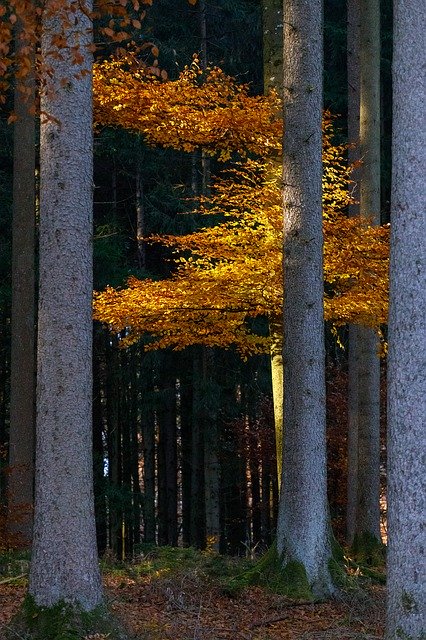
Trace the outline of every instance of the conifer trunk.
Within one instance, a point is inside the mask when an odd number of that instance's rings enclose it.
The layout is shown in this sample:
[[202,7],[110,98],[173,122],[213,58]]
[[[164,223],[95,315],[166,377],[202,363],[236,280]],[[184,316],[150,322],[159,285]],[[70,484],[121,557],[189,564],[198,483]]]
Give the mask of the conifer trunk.
[[426,4],[424,0],[413,2],[394,0],[393,107],[393,143],[389,335],[388,391],[388,503],[387,640],[409,639],[420,640],[425,638],[424,525],[426,487],[424,469],[426,398],[426,247],[425,238],[426,218],[424,196],[424,168],[426,164],[426,134],[424,124],[425,78],[418,73],[424,63],[424,44]]
[[29,591],[38,606],[50,607],[63,600],[80,606],[85,610],[92,610],[102,602],[102,589],[97,555],[93,489],[92,450],[92,203],[93,178],[91,65],[93,56],[84,47],[91,42],[91,23],[76,2],[71,2],[74,23],[66,33],[69,46],[79,42],[84,61],[82,65],[89,73],[77,79],[70,57],[69,49],[63,50],[63,60],[57,58],[50,37],[60,32],[60,15],[49,15],[47,4],[43,18],[42,54],[45,63],[51,66],[53,73],[47,77],[41,100],[41,109],[50,119],[42,118],[40,144],[40,285],[38,339],[36,472],[34,529]]
[[322,63],[323,59],[322,0],[285,0],[284,5],[284,112],[285,132],[283,144],[284,267],[284,414],[283,465],[277,536],[277,546],[284,569],[295,563],[304,567],[309,585],[315,595],[325,597],[333,591],[329,568],[331,545],[327,503],[325,422],[325,348],[324,344],[322,238],[322,136],[321,132],[322,110]]
[[[358,327],[350,324],[348,334],[348,425],[347,458],[348,471],[347,486],[346,535],[349,545],[353,543],[355,537],[357,502],[358,454],[358,354],[357,349]],[[347,47],[348,107],[347,115],[348,123],[348,141],[352,145],[348,150],[348,163],[351,164],[360,160],[359,137],[360,109],[360,85],[359,81],[360,59],[359,50],[360,28],[360,11],[359,0],[347,0]],[[359,168],[353,170],[352,175],[354,182],[353,196],[358,202],[359,198]],[[359,202],[349,205],[349,216],[359,216]]]
[[[359,327],[357,331],[358,398],[358,470],[357,487],[356,536],[361,540],[366,536],[380,541],[380,377],[379,342],[375,331],[369,328]],[[380,5],[379,0],[360,0],[360,152],[362,160],[360,171],[360,216],[372,220],[374,224],[380,224]]]
[[[34,116],[29,111],[35,102],[35,74],[31,71],[24,81],[25,87],[29,92],[25,99],[19,89],[15,87],[14,110],[18,119],[14,126],[12,259],[11,363],[10,398],[9,472],[8,477],[8,527],[10,534],[26,546],[31,542],[32,533],[35,435],[35,388],[36,380],[35,325],[35,181],[36,149]],[[21,49],[26,43],[18,38],[21,30],[17,28],[16,47]],[[31,57],[34,63],[34,53]]]

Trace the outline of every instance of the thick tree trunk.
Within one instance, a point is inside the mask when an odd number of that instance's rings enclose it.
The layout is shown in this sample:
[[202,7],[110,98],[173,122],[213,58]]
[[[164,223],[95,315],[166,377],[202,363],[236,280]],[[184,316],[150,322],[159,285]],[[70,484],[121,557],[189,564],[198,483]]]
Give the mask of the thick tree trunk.
[[42,93],[41,109],[50,118],[42,117],[40,146],[41,168],[40,213],[40,287],[38,349],[36,477],[33,546],[29,590],[37,605],[50,607],[63,600],[91,610],[102,602],[102,590],[97,553],[93,491],[92,446],[92,194],[93,187],[92,136],[91,54],[84,48],[90,41],[91,24],[76,2],[72,2],[73,27],[66,33],[69,45],[79,43],[84,60],[82,67],[89,72],[77,80],[68,49],[63,51],[63,60],[57,58],[50,39],[61,29],[59,15],[50,16],[46,7],[43,19],[42,56],[54,73],[46,78],[46,86]]
[[424,63],[426,1],[413,2],[394,0],[393,119],[392,222],[391,243],[388,390],[388,603],[387,640],[409,639],[420,640],[425,637],[425,585],[423,572],[425,540],[424,521],[426,488],[424,469],[424,457],[426,398],[426,249],[425,235],[426,221],[424,195],[424,169],[426,162],[426,137],[424,123],[425,78],[418,73]]
[[325,402],[325,349],[324,345],[322,239],[322,142],[321,131],[322,107],[322,1],[285,0],[284,5],[284,112],[285,132],[283,148],[284,262],[284,413],[285,435],[283,442],[283,467],[277,537],[277,547],[284,567],[293,562],[303,565],[311,589],[318,596],[328,596],[333,590],[329,569],[331,554],[330,528],[328,518],[326,477]]
[[[15,88],[14,108],[17,119],[14,127],[13,206],[12,247],[12,295],[11,342],[10,419],[8,495],[8,528],[10,533],[23,544],[29,545],[32,534],[34,467],[35,421],[35,390],[36,370],[35,343],[35,173],[36,158],[35,127],[34,116],[28,111],[35,102],[35,78],[32,71],[24,81],[25,88],[30,92],[25,100],[19,88]],[[17,48],[27,44],[16,37]]]

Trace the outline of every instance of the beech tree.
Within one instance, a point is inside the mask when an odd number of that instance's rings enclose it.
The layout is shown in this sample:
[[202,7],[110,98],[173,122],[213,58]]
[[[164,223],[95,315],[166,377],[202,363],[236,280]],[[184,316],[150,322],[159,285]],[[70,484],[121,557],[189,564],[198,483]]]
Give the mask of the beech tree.
[[[65,24],[56,3],[48,4],[43,14],[41,47],[43,63],[52,71],[45,78],[41,94],[40,169],[40,259],[37,392],[37,435],[34,531],[29,591],[38,606],[50,607],[61,601],[79,605],[86,610],[92,610],[102,602],[102,590],[97,555],[93,497],[91,425],[92,363],[92,327],[91,308],[92,286],[92,149],[91,20],[76,2],[70,1],[66,15],[71,19]],[[64,28],[67,47],[59,51],[53,44]]]
[[388,600],[387,640],[409,639],[420,640],[425,637],[425,591],[423,570],[425,541],[424,522],[426,487],[424,469],[424,436],[426,409],[426,263],[424,187],[423,172],[426,161],[426,139],[424,123],[425,79],[418,73],[424,63],[424,20],[426,3],[395,0],[394,5],[393,97],[393,152],[391,217],[392,221],[391,244],[388,385],[388,568],[387,578]]

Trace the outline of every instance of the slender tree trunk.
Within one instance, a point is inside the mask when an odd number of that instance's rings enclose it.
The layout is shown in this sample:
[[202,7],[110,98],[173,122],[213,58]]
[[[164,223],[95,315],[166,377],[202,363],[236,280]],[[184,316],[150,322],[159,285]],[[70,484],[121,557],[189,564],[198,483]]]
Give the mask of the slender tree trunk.
[[[40,145],[41,168],[40,203],[40,301],[39,305],[36,472],[34,529],[29,591],[38,606],[51,607],[63,599],[90,611],[102,602],[102,588],[97,555],[93,487],[92,452],[92,201],[93,180],[91,66],[93,56],[84,48],[90,41],[91,23],[75,1],[70,3],[74,22],[66,34],[69,46],[78,43],[85,62],[81,66],[89,72],[77,80],[68,49],[63,51],[63,60],[57,58],[50,38],[60,31],[60,18],[57,13],[49,15],[49,4],[43,16],[42,54],[45,63],[51,66],[53,73],[47,77],[41,104],[42,112],[49,114],[49,119],[42,118]],[[85,8],[91,10],[90,3]]]
[[213,396],[214,351],[210,348],[204,347],[204,369],[203,373],[206,385],[208,398],[207,401],[208,409],[208,415],[205,415],[204,444],[204,473],[205,495],[206,527],[206,536],[208,545],[210,549],[219,550],[220,532],[220,465],[218,455],[219,435],[217,409],[217,398]]
[[104,336],[105,330],[99,326],[95,328],[94,337],[95,341],[93,369],[93,462],[94,480],[97,544],[99,553],[102,554],[106,551],[107,545],[107,518],[106,485],[104,472],[105,456],[103,437],[104,429],[104,418],[102,397],[104,392],[102,371],[104,363],[105,353],[104,345],[105,341]]
[[[155,498],[155,424],[153,406],[153,394],[152,365],[149,363],[149,374],[147,371],[147,364],[144,369],[146,378],[143,388],[142,395],[142,401],[147,407],[142,416],[142,426],[143,458],[144,462],[143,473],[144,498],[143,505],[144,529],[144,542],[154,543],[156,539]],[[148,354],[149,362],[152,360]]]
[[[347,540],[350,545],[354,542],[356,526],[358,469],[358,354],[357,349],[358,327],[350,324],[349,329],[348,366],[348,435],[347,448],[348,454],[347,505],[346,518]],[[347,0],[347,65],[348,87],[348,141],[352,145],[348,150],[348,163],[352,164],[360,161],[359,135],[360,123],[360,52],[360,11],[359,0]],[[357,202],[349,206],[349,216],[359,216],[359,168],[355,168],[352,174],[354,185],[353,195]]]
[[267,94],[271,88],[276,89],[282,96],[282,92],[283,42],[283,4],[282,0],[262,0],[262,18],[263,40],[263,70],[264,90]]
[[283,442],[283,466],[277,537],[277,546],[284,568],[294,562],[304,566],[312,593],[324,597],[333,591],[329,568],[331,545],[327,501],[325,421],[325,358],[323,313],[322,216],[322,144],[321,131],[322,109],[322,1],[286,0],[284,4],[284,111],[285,133],[283,145],[284,261],[284,363],[284,412],[285,434]]
[[[10,415],[8,493],[8,531],[24,545],[29,545],[32,535],[35,427],[35,391],[36,369],[35,344],[35,170],[36,161],[35,120],[29,109],[35,102],[35,78],[32,70],[23,83],[29,93],[25,100],[19,88],[15,88],[14,107],[15,113],[18,118],[14,126],[13,207],[12,248],[12,290],[11,345]],[[18,38],[21,30],[17,28],[16,47],[21,48],[27,44]]]
[[144,269],[146,265],[146,261],[145,242],[143,238],[145,231],[145,216],[143,198],[143,189],[141,167],[142,155],[140,135],[138,136],[137,145],[137,155],[136,174],[135,178],[136,184],[136,229],[137,251],[137,256],[139,269]]
[[282,473],[283,430],[284,390],[283,342],[283,324],[282,319],[274,318],[269,320],[269,330],[271,343],[270,352],[272,387],[273,407],[274,413],[275,435],[277,470],[277,476],[280,482]]
[[203,388],[203,374],[202,353],[201,348],[195,347],[193,361],[193,391],[191,457],[191,544],[196,547],[201,548],[205,547],[205,512],[204,489],[204,436],[203,432],[204,428],[204,421],[203,400],[202,396]]
[[[357,495],[356,536],[361,540],[366,536],[380,541],[380,376],[379,343],[375,330],[359,327],[357,333],[358,395],[358,469]],[[362,161],[360,172],[360,217],[372,219],[374,224],[380,224],[380,5],[379,0],[360,0],[360,150]]]
[[426,136],[424,122],[425,77],[418,74],[424,63],[426,1],[413,2],[394,0],[393,131],[392,206],[389,333],[388,394],[388,599],[387,640],[421,640],[425,638],[425,603],[424,560],[425,536],[424,523],[426,487],[424,469],[425,419],[426,413],[426,250],[425,234],[426,222],[424,195],[424,168],[426,164]]

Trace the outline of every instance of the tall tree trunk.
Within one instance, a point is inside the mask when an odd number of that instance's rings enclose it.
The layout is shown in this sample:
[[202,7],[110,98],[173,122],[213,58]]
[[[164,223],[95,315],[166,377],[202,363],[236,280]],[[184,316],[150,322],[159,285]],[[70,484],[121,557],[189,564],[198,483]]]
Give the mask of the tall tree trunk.
[[[365,536],[380,541],[380,362],[378,353],[379,345],[375,330],[359,327],[357,333],[358,397],[358,465],[356,535],[361,541]],[[362,161],[360,172],[360,217],[372,219],[374,224],[380,224],[380,0],[360,0],[360,150]]]
[[[8,493],[8,528],[13,537],[21,539],[21,543],[27,545],[31,542],[33,514],[34,455],[35,435],[35,391],[36,369],[35,344],[35,170],[36,161],[35,120],[29,109],[35,102],[35,78],[32,70],[23,82],[28,94],[25,99],[19,88],[15,88],[14,109],[18,119],[14,126],[13,207],[12,246],[12,295],[11,342],[10,419]],[[16,45],[18,49],[28,44],[19,38],[21,31],[17,28]]]
[[[268,94],[271,89],[275,89],[282,98],[283,90],[283,5],[282,0],[262,0],[263,55],[263,75],[264,93]],[[282,469],[283,408],[283,321],[282,317],[270,317],[269,322],[269,331],[271,343],[270,355],[275,431],[277,474],[280,482]]]
[[[85,610],[92,610],[102,602],[102,588],[97,555],[93,487],[92,450],[92,203],[93,180],[91,67],[92,56],[85,47],[91,40],[91,23],[76,2],[71,2],[73,25],[66,32],[68,46],[79,44],[83,62],[81,67],[89,72],[77,80],[69,48],[62,50],[63,60],[57,57],[50,39],[61,30],[61,20],[56,9],[52,16],[47,5],[43,17],[42,55],[45,63],[51,67],[53,73],[48,75],[42,94],[41,108],[50,118],[42,118],[40,144],[41,170],[40,203],[40,290],[38,344],[36,476],[33,545],[29,589],[37,605],[51,607],[62,600],[79,605]],[[84,8],[91,11],[90,2]]]
[[148,360],[148,364],[145,362],[144,370],[145,380],[143,381],[142,402],[147,407],[142,416],[142,424],[143,458],[144,462],[143,471],[143,484],[144,494],[143,507],[144,529],[144,542],[155,543],[156,539],[155,496],[155,421],[153,406],[153,374],[151,361],[152,361],[150,354],[145,356],[145,361]]
[[139,269],[144,269],[146,265],[146,261],[145,242],[143,237],[145,232],[145,217],[143,197],[143,188],[141,167],[142,157],[142,153],[140,136],[138,136],[137,143],[137,157],[135,181],[136,183],[136,229],[137,251],[137,258]]
[[314,594],[324,597],[333,591],[329,568],[331,545],[327,503],[325,422],[325,349],[324,345],[322,239],[322,144],[321,131],[322,109],[322,0],[285,0],[284,5],[284,110],[285,134],[283,144],[284,265],[284,363],[284,414],[283,465],[277,537],[277,546],[284,568],[295,562],[304,567],[308,582]]
[[[346,522],[347,540],[350,545],[354,542],[356,523],[357,500],[358,458],[358,354],[357,349],[358,327],[350,324],[348,339],[349,343],[348,352],[348,421],[347,462],[348,466]],[[347,0],[347,72],[348,82],[347,86],[348,106],[347,116],[348,124],[348,141],[352,145],[348,150],[348,164],[359,162],[360,156],[359,139],[360,119],[360,19],[360,11],[359,0]],[[359,168],[353,169],[354,190],[353,195],[357,202],[349,206],[349,216],[359,216]]]
[[424,63],[426,2],[422,0],[415,2],[394,0],[393,131],[392,206],[389,333],[388,397],[388,601],[387,640],[409,639],[420,640],[425,637],[425,593],[423,564],[425,541],[424,523],[426,487],[424,469],[425,419],[426,413],[426,254],[425,232],[426,220],[424,197],[424,169],[426,162],[426,136],[424,124],[425,78],[418,73]]
[[269,323],[269,329],[271,345],[270,352],[273,404],[275,433],[276,455],[277,465],[277,476],[280,483],[282,472],[283,431],[284,389],[283,343],[283,325],[282,318],[270,318]]
[[202,351],[202,347],[195,347],[193,354],[193,395],[192,418],[191,461],[191,544],[196,547],[201,548],[205,547],[205,512],[204,489],[204,432],[203,390],[203,374]]
[[205,496],[206,528],[206,537],[209,548],[219,552],[220,532],[220,465],[218,456],[219,444],[219,437],[217,407],[217,398],[213,388],[214,352],[212,348],[203,347],[203,373],[206,391],[205,409],[204,450],[204,474]]

